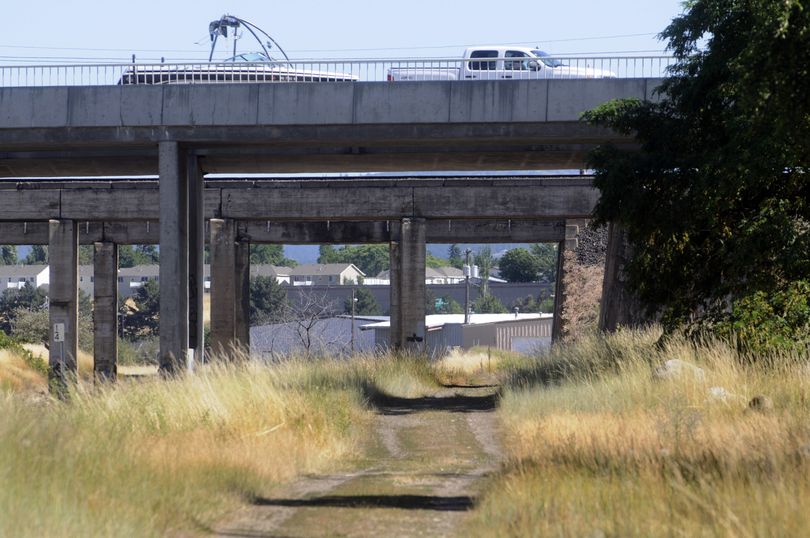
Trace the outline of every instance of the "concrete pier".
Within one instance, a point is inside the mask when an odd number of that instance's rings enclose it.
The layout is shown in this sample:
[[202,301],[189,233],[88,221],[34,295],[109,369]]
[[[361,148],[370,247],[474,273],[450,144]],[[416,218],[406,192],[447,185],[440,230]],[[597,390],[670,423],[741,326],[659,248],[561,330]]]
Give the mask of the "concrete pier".
[[94,246],[94,309],[93,313],[94,325],[94,376],[96,381],[115,381],[117,377],[118,333],[118,284],[117,280],[118,258],[118,247],[115,243],[107,242],[96,242]]
[[632,253],[632,248],[627,239],[626,232],[618,225],[611,223],[609,226],[607,251],[602,299],[600,305],[599,329],[610,332],[614,331],[620,326],[635,327],[641,325],[646,321],[639,303],[636,297],[626,289],[626,279],[624,271],[624,267]]
[[425,313],[426,291],[425,273],[426,255],[426,227],[424,219],[403,219],[401,224],[399,282],[400,303],[399,308],[400,339],[402,349],[413,351],[420,351],[424,349],[425,332]]
[[250,350],[250,243],[237,235],[234,278],[235,278],[234,290],[235,318],[235,329],[234,334],[236,345],[246,352]]
[[402,335],[401,316],[401,222],[395,222],[391,224],[391,230],[392,240],[389,244],[389,279],[390,315],[389,322],[390,326],[389,343],[393,349],[401,349],[403,340]]
[[227,355],[236,347],[236,312],[234,299],[236,295],[236,223],[229,219],[210,219],[210,237],[211,285],[210,289],[211,305],[211,350],[216,355]]
[[188,192],[186,169],[186,159],[178,143],[173,141],[167,141],[159,143],[159,153],[160,267],[159,273],[160,283],[160,372],[166,375],[178,374],[184,370],[189,346],[189,302],[188,283],[189,279]]
[[61,397],[67,397],[67,384],[77,378],[78,334],[78,237],[76,223],[70,220],[50,220],[49,225],[49,255],[50,273],[49,296],[49,383],[52,391]]
[[193,362],[189,361],[190,368],[195,363],[204,363],[204,326],[203,303],[205,278],[204,273],[205,222],[204,203],[204,180],[196,156],[188,155],[186,179],[187,177],[189,217],[188,226],[188,261],[189,271],[188,275],[189,325],[189,348],[194,349]]

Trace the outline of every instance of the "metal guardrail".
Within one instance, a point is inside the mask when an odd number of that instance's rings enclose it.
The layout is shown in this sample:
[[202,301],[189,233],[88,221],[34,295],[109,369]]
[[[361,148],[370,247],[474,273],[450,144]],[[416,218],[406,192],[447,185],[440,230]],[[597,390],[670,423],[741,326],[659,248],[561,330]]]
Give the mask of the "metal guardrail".
[[[675,62],[671,56],[544,57],[542,63],[520,59],[488,59],[430,58],[306,60],[286,62],[240,63],[234,62],[101,64],[7,66],[0,66],[0,87],[104,86],[127,85],[292,82],[366,82],[405,78],[412,80],[506,80],[575,78],[654,78],[666,76],[667,68]],[[558,61],[564,66],[553,68],[547,65]]]

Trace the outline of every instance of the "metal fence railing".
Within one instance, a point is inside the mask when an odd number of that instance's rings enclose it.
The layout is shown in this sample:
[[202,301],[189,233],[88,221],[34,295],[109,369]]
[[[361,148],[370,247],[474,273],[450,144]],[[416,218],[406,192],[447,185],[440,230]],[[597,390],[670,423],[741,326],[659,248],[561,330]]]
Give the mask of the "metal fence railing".
[[284,62],[238,63],[233,62],[97,64],[0,66],[0,87],[24,87],[183,84],[287,82],[347,82],[424,80],[504,80],[578,78],[654,78],[666,76],[667,68],[675,62],[671,56],[555,57],[508,59],[411,58],[387,59],[307,60]]

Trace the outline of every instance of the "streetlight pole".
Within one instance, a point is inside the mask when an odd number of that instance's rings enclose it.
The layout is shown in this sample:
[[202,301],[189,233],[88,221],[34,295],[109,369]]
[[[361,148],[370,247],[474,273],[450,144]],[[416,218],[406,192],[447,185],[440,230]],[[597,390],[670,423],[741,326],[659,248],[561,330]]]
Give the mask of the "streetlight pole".
[[465,265],[464,269],[465,279],[465,310],[464,325],[469,324],[470,312],[470,277],[472,270],[470,263],[470,257],[471,251],[468,247],[465,252]]

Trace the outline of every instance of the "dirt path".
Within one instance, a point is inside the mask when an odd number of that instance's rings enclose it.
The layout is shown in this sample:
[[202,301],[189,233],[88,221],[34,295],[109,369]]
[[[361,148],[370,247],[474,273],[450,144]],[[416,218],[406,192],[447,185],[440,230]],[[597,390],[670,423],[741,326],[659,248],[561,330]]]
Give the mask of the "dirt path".
[[331,475],[309,476],[273,492],[272,496],[258,500],[219,530],[219,536],[241,537],[402,536],[455,536],[463,533],[463,524],[474,501],[483,486],[483,477],[498,467],[500,450],[494,415],[495,389],[490,386],[446,388],[432,397],[409,399],[375,396],[371,401],[378,411],[375,437],[355,471]]

